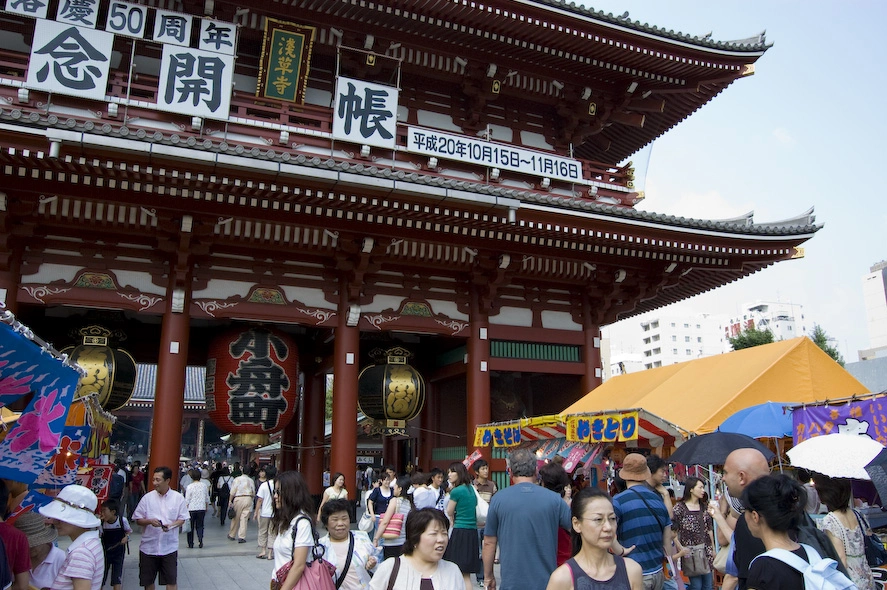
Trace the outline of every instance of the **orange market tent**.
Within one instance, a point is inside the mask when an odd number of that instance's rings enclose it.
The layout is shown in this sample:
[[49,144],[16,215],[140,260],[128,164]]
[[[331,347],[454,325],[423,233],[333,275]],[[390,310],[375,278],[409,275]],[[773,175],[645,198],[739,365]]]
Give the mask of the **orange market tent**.
[[786,400],[797,404],[847,397],[868,392],[867,388],[805,336],[793,339],[615,377],[607,381],[564,410],[562,414],[592,413],[615,407],[641,408],[692,433],[701,434],[715,431],[723,421],[734,413],[747,407],[773,400]]

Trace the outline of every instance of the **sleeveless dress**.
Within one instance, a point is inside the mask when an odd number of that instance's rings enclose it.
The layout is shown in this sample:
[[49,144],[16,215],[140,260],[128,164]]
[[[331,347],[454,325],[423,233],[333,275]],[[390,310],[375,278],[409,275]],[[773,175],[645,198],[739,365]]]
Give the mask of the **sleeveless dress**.
[[578,564],[573,557],[566,562],[570,568],[572,574],[574,590],[632,590],[623,558],[619,556],[613,556],[616,564],[616,570],[614,575],[608,580],[602,581],[591,578]]
[[834,537],[842,540],[846,557],[846,565],[851,580],[855,583],[859,590],[875,590],[876,588],[871,570],[866,560],[864,532],[862,528],[858,526],[853,529],[846,529],[834,513],[830,512],[820,521],[820,530],[831,532]]

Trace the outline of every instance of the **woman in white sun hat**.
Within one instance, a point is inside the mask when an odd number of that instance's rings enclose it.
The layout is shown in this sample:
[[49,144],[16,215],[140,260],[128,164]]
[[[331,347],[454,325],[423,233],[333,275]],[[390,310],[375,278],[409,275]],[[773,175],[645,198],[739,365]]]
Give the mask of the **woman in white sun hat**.
[[72,541],[68,548],[65,561],[54,582],[50,585],[51,590],[100,590],[104,571],[104,556],[98,530],[101,521],[96,515],[97,499],[94,493],[87,488],[79,485],[70,485],[65,487],[51,503],[39,508],[39,512],[48,518],[48,523],[53,525],[61,536],[68,536]]

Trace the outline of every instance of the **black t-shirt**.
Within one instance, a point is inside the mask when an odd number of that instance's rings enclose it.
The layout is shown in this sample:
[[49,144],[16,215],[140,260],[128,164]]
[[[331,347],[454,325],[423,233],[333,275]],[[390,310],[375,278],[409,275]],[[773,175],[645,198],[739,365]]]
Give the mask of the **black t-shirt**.
[[749,567],[753,559],[766,551],[762,541],[752,535],[748,527],[743,513],[739,518],[734,529],[733,544],[734,542],[733,560],[738,572],[738,586],[739,590],[746,590],[748,587],[747,580],[749,576]]
[[[804,588],[803,574],[787,564],[775,558],[761,555],[751,566],[747,580],[747,588],[758,590],[796,590]],[[803,546],[791,552],[800,557],[807,563],[807,556]]]

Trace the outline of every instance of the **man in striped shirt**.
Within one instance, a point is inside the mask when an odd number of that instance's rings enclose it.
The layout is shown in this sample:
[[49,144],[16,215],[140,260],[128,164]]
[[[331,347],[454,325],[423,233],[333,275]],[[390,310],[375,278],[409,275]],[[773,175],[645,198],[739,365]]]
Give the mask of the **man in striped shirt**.
[[644,590],[661,590],[664,583],[663,561],[665,557],[665,547],[671,548],[673,535],[670,518],[662,497],[645,483],[652,476],[644,455],[634,453],[626,455],[619,475],[626,483],[629,488],[613,497],[613,504],[617,519],[617,537],[620,544],[624,547],[636,546],[630,557],[639,564],[644,571]]

